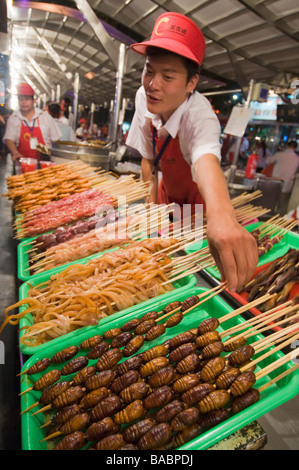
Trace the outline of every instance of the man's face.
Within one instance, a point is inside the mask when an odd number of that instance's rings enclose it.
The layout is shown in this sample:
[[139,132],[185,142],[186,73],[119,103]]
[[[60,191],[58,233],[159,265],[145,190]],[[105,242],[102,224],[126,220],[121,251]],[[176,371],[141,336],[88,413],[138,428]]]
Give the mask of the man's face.
[[34,99],[32,96],[26,95],[19,95],[18,98],[19,105],[21,113],[22,112],[28,112],[34,109]]
[[165,123],[172,114],[187,98],[194,89],[198,80],[198,74],[187,83],[187,71],[183,61],[179,57],[168,54],[161,54],[147,57],[142,76],[142,83],[146,93],[147,103],[148,110],[152,113],[161,115]]

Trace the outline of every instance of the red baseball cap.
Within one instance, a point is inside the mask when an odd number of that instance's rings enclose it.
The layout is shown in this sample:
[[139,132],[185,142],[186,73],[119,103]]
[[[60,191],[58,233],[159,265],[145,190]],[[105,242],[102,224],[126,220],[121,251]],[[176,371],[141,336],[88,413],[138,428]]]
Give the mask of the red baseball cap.
[[34,91],[30,85],[26,83],[20,83],[18,87],[17,95],[25,95],[34,96]]
[[139,54],[145,55],[147,46],[155,46],[178,54],[194,61],[201,65],[203,61],[205,53],[205,42],[203,34],[195,23],[186,16],[179,13],[169,12],[159,16],[155,23],[150,40],[139,43],[132,44],[130,47]]

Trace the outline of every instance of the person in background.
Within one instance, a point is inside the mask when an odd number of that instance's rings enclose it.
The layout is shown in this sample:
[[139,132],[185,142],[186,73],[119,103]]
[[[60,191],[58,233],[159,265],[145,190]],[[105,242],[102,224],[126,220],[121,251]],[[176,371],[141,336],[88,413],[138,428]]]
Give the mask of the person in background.
[[280,215],[284,215],[287,213],[288,205],[293,187],[295,175],[298,169],[299,165],[299,157],[296,152],[297,146],[297,141],[291,141],[287,142],[285,150],[277,152],[272,156],[267,158],[266,164],[269,165],[274,163],[272,177],[283,181],[280,200],[279,209]]
[[9,117],[12,113],[13,112],[6,103],[2,106],[0,106],[0,159],[2,156],[6,156],[7,152],[7,149],[5,144],[3,141],[3,139],[5,132],[7,121]]
[[[249,147],[249,142],[247,138],[248,134],[246,132],[242,138],[239,151],[238,162],[238,166],[241,168],[245,168],[246,166],[248,156],[247,154]],[[229,150],[229,160],[230,164],[232,163],[234,156],[235,149],[237,144],[237,140],[235,138]]]
[[[200,69],[205,53],[205,40],[197,25],[187,17],[178,13],[168,12],[157,18],[150,40],[130,45],[132,49],[145,56],[145,64],[142,76],[142,85],[137,92],[135,102],[135,111],[126,144],[135,149],[142,155],[141,167],[143,180],[151,183],[151,193],[147,202],[162,204],[176,203],[181,207],[186,204],[196,208],[197,203],[205,205],[205,213],[207,220],[206,232],[210,250],[220,271],[222,281],[227,281],[228,289],[233,292],[241,288],[252,277],[258,261],[257,245],[252,235],[238,223],[221,166],[220,124],[208,100],[195,90],[199,79]],[[163,179],[158,183],[158,168],[159,162]]]
[[53,117],[57,124],[61,132],[61,136],[60,141],[76,141],[76,137],[75,133],[72,128],[68,125],[60,121],[61,112],[61,108],[59,104],[60,103],[50,103],[48,106],[48,110],[49,114]]
[[76,131],[76,138],[81,141],[84,140],[86,140],[90,137],[88,133],[88,122],[85,118],[81,118],[79,121],[79,126]]
[[257,172],[260,173],[266,166],[266,160],[272,156],[271,152],[268,150],[266,145],[265,141],[261,140],[257,142],[257,143],[255,151],[259,158],[258,160],[257,167]]
[[47,112],[35,107],[34,91],[30,85],[26,83],[21,83],[18,87],[18,92],[19,111],[15,111],[8,119],[3,140],[12,156],[13,161],[17,160],[23,157],[38,159],[38,154],[37,145],[40,144],[50,147],[51,143],[60,139],[61,133],[57,124],[53,118]]
[[72,101],[71,101],[70,97],[66,96],[65,96],[60,99],[61,112],[62,110],[61,115],[59,120],[64,124],[68,125],[73,128],[74,115],[71,111],[70,113],[70,109],[72,105]]

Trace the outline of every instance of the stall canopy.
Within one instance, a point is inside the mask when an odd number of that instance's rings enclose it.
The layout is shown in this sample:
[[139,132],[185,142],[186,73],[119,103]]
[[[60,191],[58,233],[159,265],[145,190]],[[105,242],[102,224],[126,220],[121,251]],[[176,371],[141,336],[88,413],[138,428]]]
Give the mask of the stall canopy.
[[299,76],[299,0],[159,0],[77,0],[51,3],[28,1],[14,1],[12,5],[7,2],[8,34],[10,41],[10,68],[13,81],[23,79],[34,85],[37,94],[50,98],[57,97],[57,85],[61,94],[73,92],[75,73],[80,75],[80,101],[87,104],[108,102],[114,99],[120,44],[126,44],[125,68],[122,93],[124,97],[133,100],[140,81],[143,64],[143,58],[129,49],[131,43],[149,38],[157,16],[168,11],[175,11],[185,14],[199,25],[205,37],[207,49],[198,90],[202,92],[212,92],[224,90],[246,90],[250,79],[268,84],[284,93]]

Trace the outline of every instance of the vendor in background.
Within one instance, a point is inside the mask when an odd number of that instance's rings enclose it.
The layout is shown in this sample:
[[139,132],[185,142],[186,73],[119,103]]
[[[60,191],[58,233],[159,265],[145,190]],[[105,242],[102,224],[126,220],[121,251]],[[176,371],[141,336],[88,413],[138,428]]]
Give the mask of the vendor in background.
[[[148,202],[167,204],[174,203],[181,205],[189,204],[196,208],[195,204],[205,204],[207,223],[207,234],[210,250],[220,271],[222,281],[227,281],[229,290],[233,292],[241,288],[252,276],[258,261],[257,245],[251,234],[238,223],[221,166],[220,124],[207,99],[195,90],[199,79],[200,69],[205,53],[205,39],[195,23],[185,16],[177,13],[170,12],[162,15],[157,19],[150,40],[131,45],[132,49],[146,57],[142,78],[142,86],[137,92],[135,103],[135,112],[126,144],[135,149],[142,155],[142,179],[151,182],[152,189]],[[162,176],[161,184],[158,184],[158,161],[159,157]]]
[[61,132],[61,136],[60,141],[76,141],[76,136],[74,130],[68,125],[60,121],[61,112],[61,108],[59,104],[54,102],[55,103],[50,103],[48,106],[48,110],[49,114],[53,117],[57,124]]
[[61,133],[58,126],[53,118],[47,112],[35,107],[34,90],[26,83],[21,83],[18,88],[18,93],[19,111],[15,111],[8,119],[3,140],[12,156],[13,161],[20,159],[21,157],[38,158],[37,144],[41,144],[50,147],[51,143],[60,139]]
[[79,141],[86,140],[91,137],[90,136],[88,133],[88,129],[89,125],[87,120],[85,118],[81,118],[79,121],[79,126],[76,131],[76,137]]
[[257,171],[259,174],[266,166],[266,160],[272,156],[271,152],[268,150],[265,141],[261,140],[257,142],[255,152],[258,156]]
[[269,165],[274,163],[274,169],[273,167],[272,177],[282,180],[283,184],[281,194],[279,207],[279,211],[280,215],[285,215],[288,209],[288,205],[293,187],[295,175],[298,169],[299,165],[299,157],[296,152],[297,146],[297,141],[291,141],[286,144],[285,150],[277,152],[272,156],[267,158],[266,164]]

